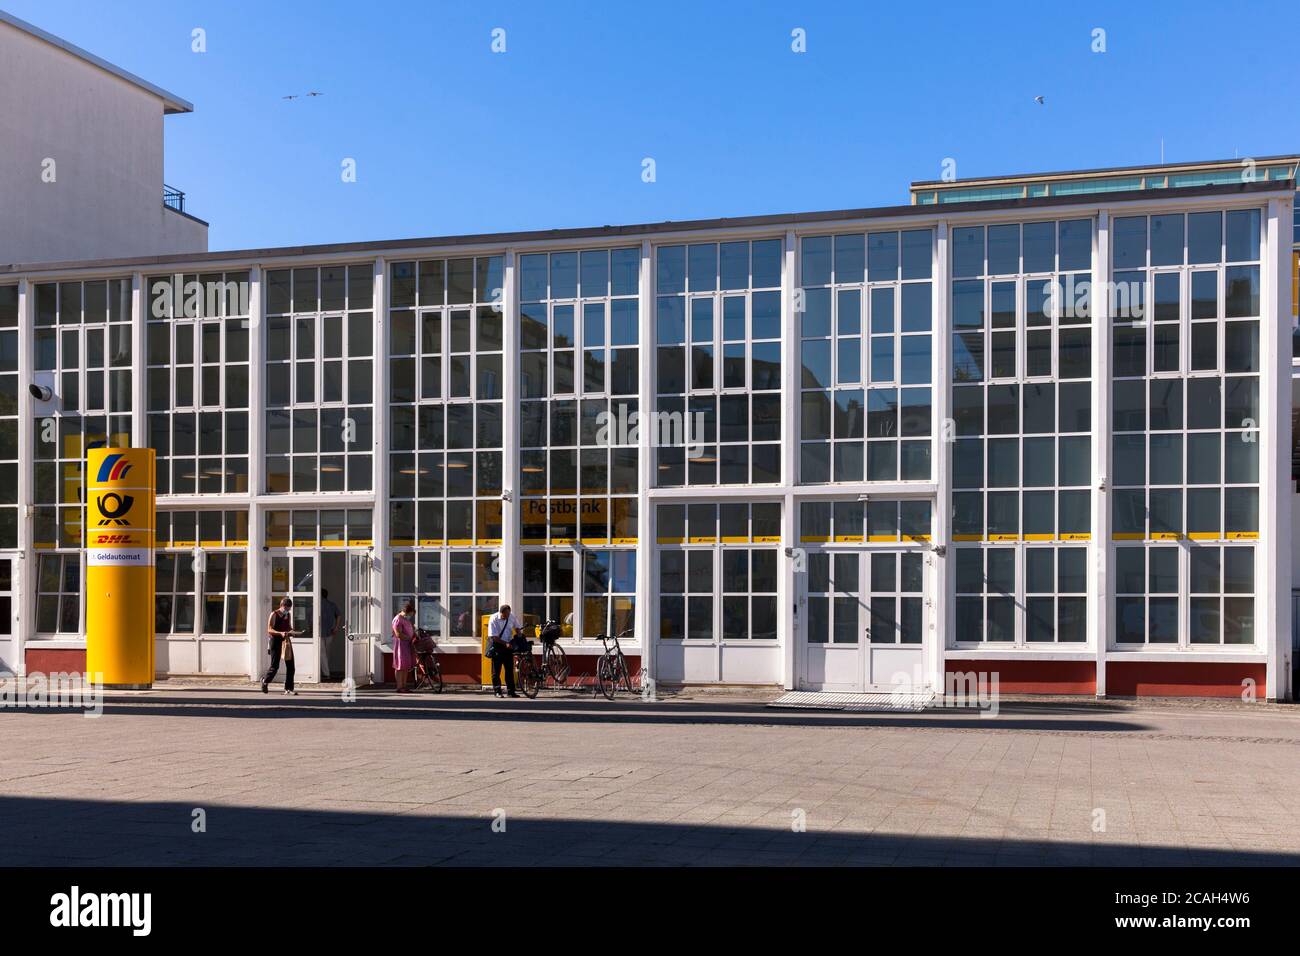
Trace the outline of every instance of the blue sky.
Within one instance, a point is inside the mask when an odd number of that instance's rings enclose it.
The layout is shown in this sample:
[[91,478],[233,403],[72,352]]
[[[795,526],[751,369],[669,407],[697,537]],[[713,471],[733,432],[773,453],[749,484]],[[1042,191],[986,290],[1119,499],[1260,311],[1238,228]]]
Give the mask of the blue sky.
[[[2,0],[5,9],[190,100],[196,112],[167,119],[166,180],[189,193],[188,210],[211,223],[212,249],[553,228],[905,203],[910,180],[938,178],[944,158],[956,159],[958,177],[1159,161],[1162,136],[1166,161],[1277,154],[1300,149],[1293,119],[1299,92],[1288,5],[1200,3],[617,3],[245,2]],[[206,30],[207,53],[191,52],[191,30]],[[792,52],[791,30],[806,30],[807,53]],[[491,52],[492,30],[505,29],[506,53]],[[1105,29],[1106,53],[1092,53],[1092,30]],[[357,182],[343,183],[343,159],[356,159]],[[655,160],[656,182],[641,181],[644,158]],[[283,100],[314,89],[321,97]]]

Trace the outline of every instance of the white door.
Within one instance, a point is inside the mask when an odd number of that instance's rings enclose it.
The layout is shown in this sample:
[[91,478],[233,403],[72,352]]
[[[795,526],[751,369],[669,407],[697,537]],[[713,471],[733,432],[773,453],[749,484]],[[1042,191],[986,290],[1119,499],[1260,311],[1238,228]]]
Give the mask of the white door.
[[[303,633],[293,638],[296,683],[315,682],[319,680],[320,651],[316,631],[319,579],[316,566],[317,556],[314,551],[272,551],[270,555],[270,591],[273,608],[287,595],[293,602],[293,629]],[[283,683],[286,669],[282,664],[276,676],[276,683]],[[270,642],[263,627],[263,646]]]
[[807,573],[803,577],[805,591],[800,603],[804,610],[799,637],[799,648],[803,657],[799,687],[803,690],[837,692],[862,692],[864,683],[863,650],[866,644],[866,617],[861,595],[864,554],[860,551],[820,551],[808,553]]
[[0,557],[0,676],[18,674],[17,645],[16,636],[18,632],[16,617],[18,605],[16,596],[19,592],[17,579],[19,562],[13,556]]
[[884,692],[919,690],[924,683],[924,639],[927,632],[929,606],[926,602],[930,568],[929,555],[918,549],[874,550],[864,553],[863,600],[867,617],[865,659],[865,683],[867,691]]
[[344,632],[346,636],[345,681],[349,687],[366,686],[373,681],[371,665],[373,640],[377,637],[373,625],[373,606],[371,590],[371,558],[367,552],[348,552],[347,572],[348,582],[347,604],[344,610]]
[[798,689],[825,692],[886,692],[918,688],[924,681],[924,643],[930,607],[926,602],[930,570],[926,554],[918,548],[810,552],[800,600],[801,621],[797,648],[799,668]]

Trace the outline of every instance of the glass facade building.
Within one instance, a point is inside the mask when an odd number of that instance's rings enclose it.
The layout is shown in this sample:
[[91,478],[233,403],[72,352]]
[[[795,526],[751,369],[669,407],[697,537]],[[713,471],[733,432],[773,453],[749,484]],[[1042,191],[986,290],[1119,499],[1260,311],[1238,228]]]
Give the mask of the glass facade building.
[[[637,669],[659,682],[753,684],[828,691],[942,690],[958,674],[998,675],[1003,691],[1239,693],[1244,680],[1271,698],[1289,692],[1292,491],[1281,483],[1289,426],[1293,180],[1260,181],[1050,189],[947,196],[884,209],[179,257],[0,271],[0,629],[0,661],[11,670],[77,669],[84,658],[83,462],[88,448],[146,444],[158,451],[157,662],[166,674],[255,675],[264,663],[266,613],[288,593],[311,643],[298,663],[301,680],[384,678],[388,621],[407,599],[440,641],[449,679],[479,681],[481,620],[507,601],[531,621],[558,620],[578,680],[590,672],[603,634],[620,633]],[[332,642],[315,627],[325,600],[339,606],[345,625]]]

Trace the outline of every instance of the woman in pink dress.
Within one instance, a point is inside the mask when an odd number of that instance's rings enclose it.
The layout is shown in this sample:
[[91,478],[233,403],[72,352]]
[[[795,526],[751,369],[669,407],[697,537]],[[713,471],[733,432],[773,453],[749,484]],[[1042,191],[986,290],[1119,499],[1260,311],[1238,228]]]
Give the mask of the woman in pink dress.
[[394,665],[397,693],[411,692],[405,686],[408,673],[414,665],[413,641],[415,634],[414,616],[415,611],[414,603],[408,599],[401,613],[394,617],[392,624],[392,632],[394,639]]

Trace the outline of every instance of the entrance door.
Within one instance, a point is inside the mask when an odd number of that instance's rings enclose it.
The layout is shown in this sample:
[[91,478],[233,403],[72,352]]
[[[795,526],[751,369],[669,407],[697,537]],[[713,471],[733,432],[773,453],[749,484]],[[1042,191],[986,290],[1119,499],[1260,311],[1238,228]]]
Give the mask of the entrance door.
[[929,611],[925,600],[930,571],[927,556],[921,549],[858,550],[810,552],[800,600],[802,625],[799,629],[797,686],[802,690],[830,692],[886,692],[902,688],[919,688],[924,683],[923,643]]
[[344,610],[345,678],[351,687],[365,686],[372,682],[372,666],[374,641],[379,637],[374,632],[373,621],[373,606],[371,590],[371,556],[365,552],[348,552],[347,557],[347,604]]
[[18,674],[17,645],[17,626],[16,619],[18,586],[17,575],[18,562],[13,556],[0,557],[0,676]]
[[[318,582],[317,555],[314,551],[272,551],[270,558],[270,590],[275,607],[285,595],[293,600],[293,628],[303,633],[293,638],[295,666],[295,682],[318,682],[320,673],[319,663],[320,651],[317,641],[316,615]],[[283,683],[286,669],[282,666],[277,674],[276,682]]]

